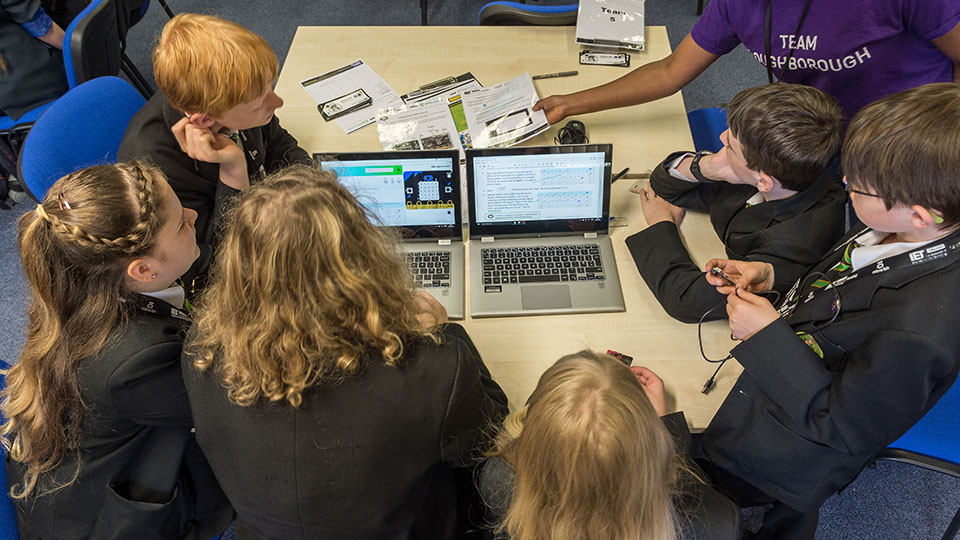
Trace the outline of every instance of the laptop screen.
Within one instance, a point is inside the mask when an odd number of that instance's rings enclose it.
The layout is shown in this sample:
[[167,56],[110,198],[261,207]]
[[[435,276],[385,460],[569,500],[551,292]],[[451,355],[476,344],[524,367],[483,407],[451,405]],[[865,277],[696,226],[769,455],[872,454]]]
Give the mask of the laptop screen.
[[378,225],[399,229],[402,236],[409,238],[460,238],[461,234],[459,203],[460,199],[459,154],[455,151],[390,152],[314,154],[323,169],[335,172],[341,184],[347,188],[367,210],[371,221]]
[[584,232],[604,232],[608,230],[610,173],[612,164],[612,146],[595,144],[471,150],[467,151],[467,166],[471,236]]

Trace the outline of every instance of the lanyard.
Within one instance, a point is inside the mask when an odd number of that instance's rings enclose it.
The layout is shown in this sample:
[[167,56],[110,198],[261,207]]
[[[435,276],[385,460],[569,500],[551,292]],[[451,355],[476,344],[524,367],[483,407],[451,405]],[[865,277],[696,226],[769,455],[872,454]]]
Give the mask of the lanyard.
[[172,306],[164,301],[138,294],[134,298],[134,303],[139,311],[150,314],[168,318],[174,318],[185,321],[190,321],[189,315],[185,311]]
[[[820,291],[836,288],[853,281],[865,274],[873,275],[929,263],[946,258],[960,256],[960,231],[956,231],[943,238],[929,243],[915,249],[876,261],[872,266],[865,266],[853,272],[834,279],[823,285],[819,284],[820,280],[813,281],[800,292],[801,284],[807,283],[810,277],[825,274],[821,272],[809,272],[797,281],[786,295],[786,299],[778,310],[782,317],[789,317],[800,303],[802,298],[806,297],[805,302],[810,300]],[[861,233],[852,236],[850,240],[834,249],[831,255],[842,249],[843,254],[835,267],[848,263],[849,249],[854,240],[870,229],[864,229]],[[840,310],[838,301],[836,309]],[[802,291],[807,294],[797,294]]]
[[[765,26],[764,30],[766,67],[768,76],[768,80],[771,85],[774,81],[774,77],[772,69],[771,40],[772,0],[766,0],[765,9]],[[809,10],[812,0],[806,0],[803,10],[796,29],[793,35],[797,36],[804,22]],[[780,75],[776,78],[781,81],[791,58],[795,49],[791,48],[781,70]]]

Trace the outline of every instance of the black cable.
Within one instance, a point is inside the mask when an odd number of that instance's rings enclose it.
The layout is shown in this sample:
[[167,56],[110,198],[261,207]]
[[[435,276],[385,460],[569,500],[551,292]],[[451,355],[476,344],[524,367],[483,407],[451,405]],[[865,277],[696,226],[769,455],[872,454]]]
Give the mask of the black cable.
[[582,122],[575,120],[571,120],[558,130],[557,136],[554,138],[555,144],[585,144],[589,142],[586,132],[586,127]]
[[[708,315],[720,307],[725,306],[727,302],[725,301],[716,305],[708,310],[702,315],[697,324],[698,336],[698,342],[702,358],[709,363],[714,363],[719,364],[717,368],[701,389],[701,393],[706,394],[714,385],[716,376],[727,360],[733,358],[733,354],[729,354],[721,359],[710,359],[705,353],[703,345],[702,332],[702,324]],[[780,298],[780,292],[773,290],[763,291],[754,294],[762,296],[773,293],[774,297],[770,304],[776,304]]]
[[[812,329],[807,333],[819,332],[831,325],[837,318],[841,310],[841,297],[838,288],[830,278],[824,273],[819,271],[807,274],[796,288],[798,292],[802,292],[805,283],[809,277],[821,277],[828,283],[829,287],[835,294],[835,300],[831,306],[832,316],[824,325],[818,326],[814,323]],[[707,316],[719,307],[727,305],[725,301],[711,308],[703,314],[698,322],[698,339],[701,355],[706,362],[719,364],[717,368],[701,389],[701,393],[707,394],[715,383],[715,378],[727,360],[733,358],[733,354],[729,354],[725,357],[721,359],[710,359],[704,352],[702,336],[702,324]],[[771,293],[776,295],[771,304],[776,304],[780,298],[779,292],[774,290],[757,292],[754,294],[763,295]]]

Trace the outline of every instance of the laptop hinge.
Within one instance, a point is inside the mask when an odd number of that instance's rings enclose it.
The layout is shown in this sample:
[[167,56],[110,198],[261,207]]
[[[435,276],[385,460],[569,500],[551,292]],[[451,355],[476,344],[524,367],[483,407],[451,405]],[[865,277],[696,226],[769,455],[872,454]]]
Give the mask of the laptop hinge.
[[438,242],[439,245],[443,246],[447,246],[451,245],[451,239],[439,239]]
[[486,237],[481,237],[481,242],[484,243],[490,243],[494,242],[494,237],[490,236],[484,236]]
[[591,239],[596,239],[598,236],[596,232],[585,232],[584,234],[584,238]]

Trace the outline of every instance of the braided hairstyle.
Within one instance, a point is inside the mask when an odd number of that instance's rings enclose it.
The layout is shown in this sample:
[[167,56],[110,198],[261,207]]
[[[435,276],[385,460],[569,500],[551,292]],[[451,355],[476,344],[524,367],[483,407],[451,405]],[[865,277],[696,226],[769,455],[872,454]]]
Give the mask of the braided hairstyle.
[[[165,178],[157,168],[136,162],[90,167],[62,177],[49,190],[43,203],[21,217],[18,223],[18,239],[21,261],[31,292],[26,341],[18,362],[6,374],[7,387],[1,394],[3,416],[7,419],[0,431],[11,458],[27,466],[23,484],[11,486],[11,497],[24,498],[36,487],[41,474],[56,468],[67,451],[78,451],[77,438],[84,411],[76,374],[81,361],[97,354],[113,331],[126,325],[131,303],[121,301],[132,294],[126,286],[126,267],[133,259],[150,254],[155,248],[157,235],[164,222],[159,193]],[[52,491],[69,484],[53,485],[53,481],[41,491]]]

